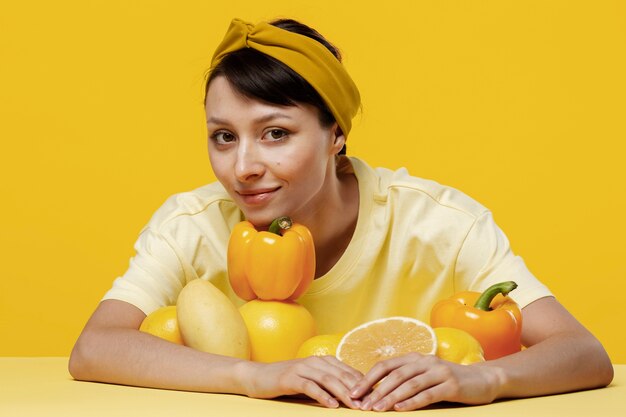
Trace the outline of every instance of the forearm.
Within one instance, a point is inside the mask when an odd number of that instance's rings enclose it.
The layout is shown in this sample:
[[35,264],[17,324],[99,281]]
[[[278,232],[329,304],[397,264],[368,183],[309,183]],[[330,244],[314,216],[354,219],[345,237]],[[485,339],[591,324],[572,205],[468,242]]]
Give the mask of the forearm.
[[70,373],[78,380],[97,381],[139,386],[180,390],[219,393],[236,393],[258,398],[267,398],[302,393],[333,409],[338,406],[337,398],[353,409],[359,406],[349,397],[349,390],[361,375],[333,357],[321,358],[317,357],[266,364],[205,353],[162,340],[134,329],[116,328],[107,328],[84,332],[71,355],[70,362]]
[[245,394],[241,379],[241,369],[245,362],[239,359],[209,354],[168,342],[137,330],[122,328],[99,328],[84,333],[76,344],[70,359],[70,373],[77,379],[149,387],[180,390]]
[[608,385],[613,377],[613,368],[604,349],[595,337],[585,332],[556,334],[539,343],[518,353],[495,360],[482,363],[474,366],[490,367],[498,376],[499,386],[497,393],[497,398],[527,397],[559,393],[600,387]]

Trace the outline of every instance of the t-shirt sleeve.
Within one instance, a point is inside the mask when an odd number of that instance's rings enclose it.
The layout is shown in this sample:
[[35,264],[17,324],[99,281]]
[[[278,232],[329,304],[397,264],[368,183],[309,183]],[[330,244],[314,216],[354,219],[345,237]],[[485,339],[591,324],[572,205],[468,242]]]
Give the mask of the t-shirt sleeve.
[[508,295],[519,304],[521,308],[540,298],[552,295],[549,289],[543,284],[529,271],[521,257],[515,255],[511,250],[508,239],[494,221],[490,211],[486,211],[477,218],[469,231],[459,253],[455,269],[455,284],[457,291],[468,290],[481,292],[493,284],[504,281],[515,281],[519,286]]
[[129,267],[125,274],[114,281],[112,287],[102,299],[115,299],[127,302],[137,307],[147,314],[163,306],[175,304],[179,293],[187,281],[184,268],[177,254],[165,237],[150,227],[146,227],[141,233],[135,245],[136,254],[131,258]]

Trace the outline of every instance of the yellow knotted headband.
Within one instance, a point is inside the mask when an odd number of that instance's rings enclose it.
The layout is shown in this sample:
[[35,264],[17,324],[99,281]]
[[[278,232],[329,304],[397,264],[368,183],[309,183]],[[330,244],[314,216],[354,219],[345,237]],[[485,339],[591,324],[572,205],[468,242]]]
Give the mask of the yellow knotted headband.
[[342,64],[326,47],[314,39],[276,27],[268,23],[264,22],[254,25],[234,18],[223,40],[217,48],[211,61],[211,69],[215,68],[226,55],[237,50],[249,47],[274,58],[286,65],[305,79],[320,95],[337,121],[343,132],[347,136],[352,124],[352,119],[356,114],[360,105],[360,95],[358,89]]

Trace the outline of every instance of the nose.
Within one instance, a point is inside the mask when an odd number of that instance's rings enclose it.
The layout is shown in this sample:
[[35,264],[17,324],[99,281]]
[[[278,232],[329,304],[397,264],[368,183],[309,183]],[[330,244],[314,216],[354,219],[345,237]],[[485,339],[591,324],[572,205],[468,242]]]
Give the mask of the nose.
[[241,182],[250,182],[262,177],[265,170],[265,166],[262,160],[262,157],[253,140],[240,139],[235,162],[235,177]]

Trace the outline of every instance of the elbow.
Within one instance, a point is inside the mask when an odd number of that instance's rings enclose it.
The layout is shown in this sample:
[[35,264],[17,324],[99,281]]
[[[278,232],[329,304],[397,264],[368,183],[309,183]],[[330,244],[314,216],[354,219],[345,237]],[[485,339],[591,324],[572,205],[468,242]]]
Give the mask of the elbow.
[[605,352],[606,359],[602,365],[599,372],[600,382],[599,386],[604,387],[610,385],[613,380],[614,376],[614,368],[609,358]]
[[600,342],[594,336],[594,345],[593,349],[596,366],[595,377],[596,387],[604,387],[609,385],[613,381],[614,375],[614,368],[608,354]]
[[83,381],[90,380],[89,375],[89,349],[85,345],[82,334],[73,348],[69,358],[68,366],[68,370],[70,374],[74,379]]
[[614,376],[614,369],[612,363],[604,364],[598,366],[595,377],[596,375],[595,382],[596,382],[592,388],[600,388],[605,387],[611,384],[613,380]]
[[604,381],[603,386],[608,386],[613,381],[614,375],[614,369],[612,365],[610,364],[605,374],[605,378]]
[[78,342],[74,347],[70,355],[68,366],[68,370],[70,374],[74,379],[79,380],[83,380],[83,362],[80,356],[80,347]]

